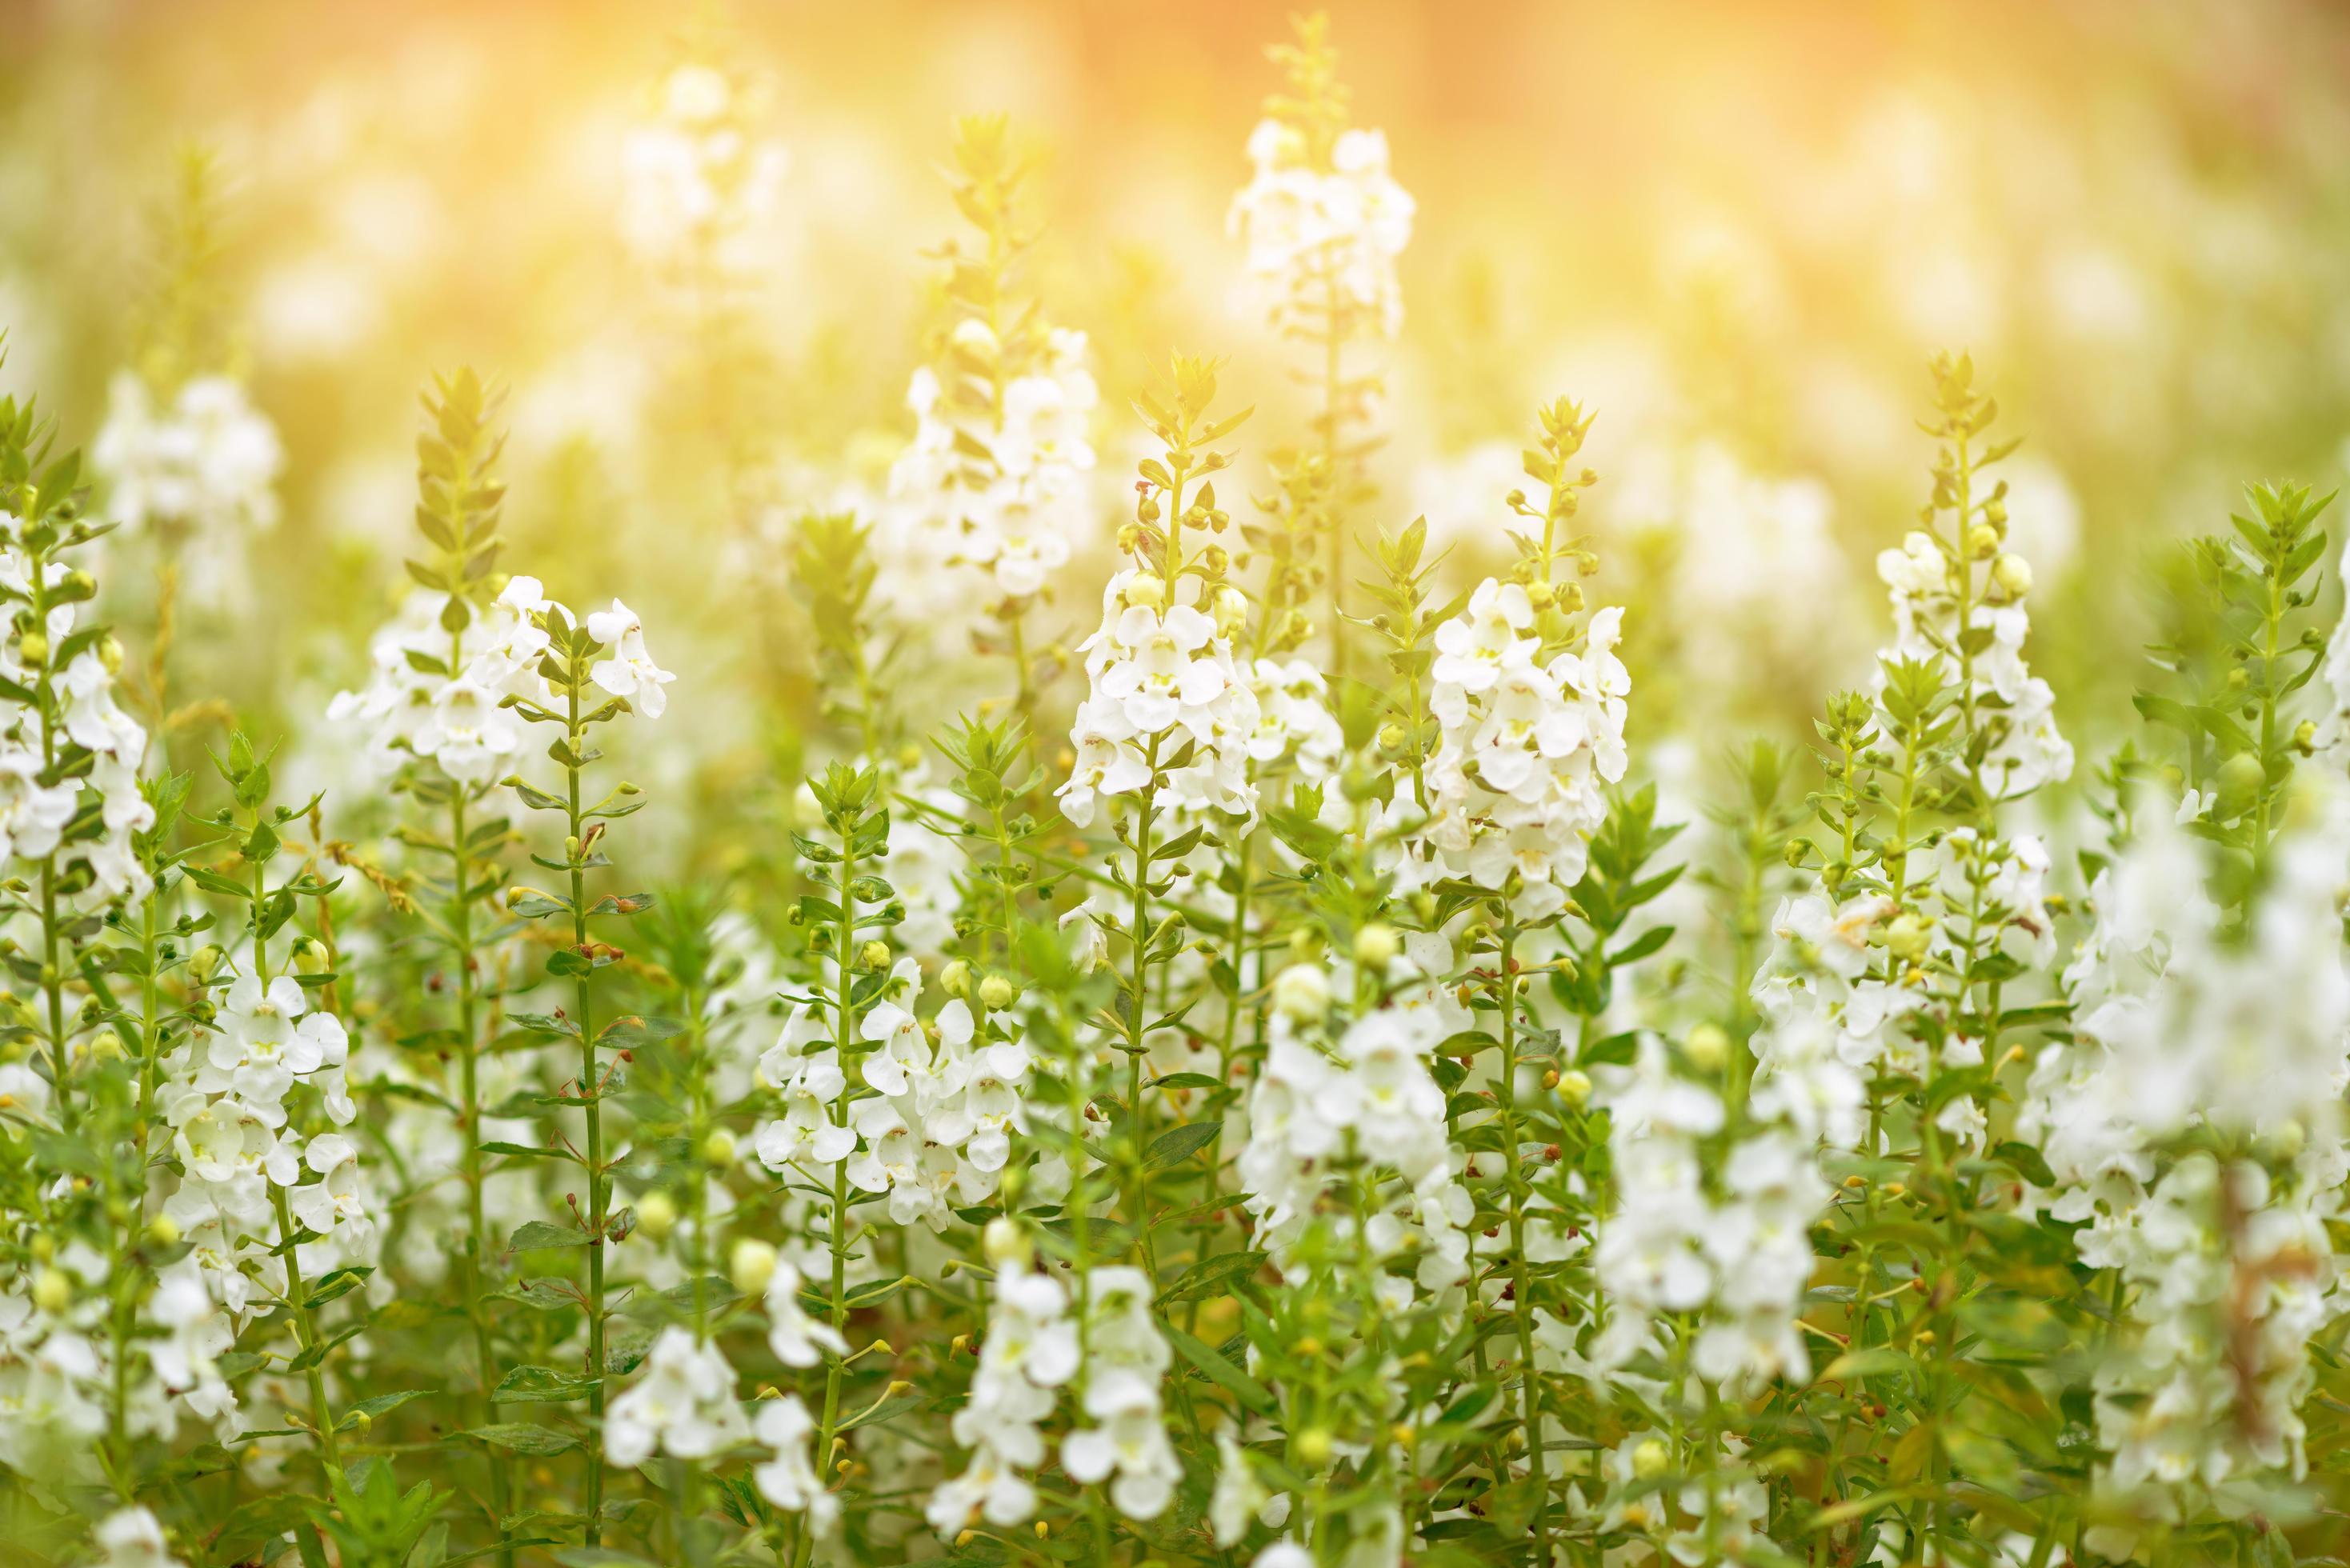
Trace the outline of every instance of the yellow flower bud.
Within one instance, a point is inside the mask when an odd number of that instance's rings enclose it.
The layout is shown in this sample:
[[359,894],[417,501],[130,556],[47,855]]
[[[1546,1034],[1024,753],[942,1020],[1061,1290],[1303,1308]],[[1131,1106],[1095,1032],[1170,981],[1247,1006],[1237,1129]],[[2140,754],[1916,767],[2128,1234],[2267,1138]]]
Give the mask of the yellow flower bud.
[[1660,1439],[1649,1438],[1636,1445],[1632,1458],[1634,1475],[1641,1480],[1653,1480],[1665,1474],[1671,1462],[1669,1451]]
[[55,1267],[42,1269],[36,1278],[32,1293],[36,1304],[40,1310],[52,1315],[62,1314],[71,1303],[72,1282],[68,1276]]
[[712,1129],[704,1138],[702,1147],[702,1158],[710,1166],[723,1168],[733,1164],[736,1152],[736,1140],[730,1131],[723,1127]]
[[1371,969],[1381,969],[1396,956],[1400,945],[1399,937],[1394,928],[1384,923],[1373,922],[1363,927],[1357,932],[1354,942],[1354,956],[1357,962]]
[[1033,1244],[1019,1223],[1007,1215],[998,1215],[988,1221],[983,1231],[983,1251],[992,1265],[1002,1268],[1016,1262],[1024,1265],[1033,1256]]
[[1928,922],[1916,913],[1905,912],[1895,919],[1886,929],[1886,947],[1895,957],[1906,962],[1914,962],[1924,956],[1930,943],[1931,930]]
[[1018,992],[1013,981],[1001,974],[990,974],[979,986],[980,1000],[989,1011],[1001,1011],[1008,1007],[1017,999]]
[[1992,569],[1993,579],[2010,597],[2022,598],[2031,591],[2033,580],[2031,566],[2023,557],[2012,553],[2003,553],[1997,557]]
[[1571,1108],[1581,1109],[1588,1101],[1592,1089],[1592,1081],[1586,1074],[1578,1069],[1569,1069],[1559,1075],[1556,1089],[1563,1101]]
[[1332,1436],[1325,1428],[1314,1427],[1299,1433],[1294,1440],[1293,1450],[1297,1460],[1310,1469],[1317,1469],[1329,1461],[1334,1447]]
[[730,1255],[730,1278],[736,1289],[748,1297],[763,1293],[776,1272],[778,1254],[776,1248],[767,1242],[751,1238],[743,1238],[734,1243]]
[[636,1228],[650,1239],[659,1241],[666,1237],[673,1229],[679,1217],[675,1203],[664,1193],[657,1190],[647,1194],[635,1205]]
[[1685,1052],[1693,1066],[1702,1073],[1711,1074],[1720,1072],[1728,1061],[1731,1042],[1726,1032],[1712,1023],[1700,1023],[1690,1031],[1684,1044]]
[[159,1248],[168,1248],[175,1245],[181,1241],[182,1233],[180,1225],[168,1214],[158,1214],[146,1228],[147,1238],[151,1244]]
[[1125,587],[1124,597],[1129,605],[1155,608],[1166,603],[1167,586],[1163,579],[1152,573],[1141,572],[1131,578]]

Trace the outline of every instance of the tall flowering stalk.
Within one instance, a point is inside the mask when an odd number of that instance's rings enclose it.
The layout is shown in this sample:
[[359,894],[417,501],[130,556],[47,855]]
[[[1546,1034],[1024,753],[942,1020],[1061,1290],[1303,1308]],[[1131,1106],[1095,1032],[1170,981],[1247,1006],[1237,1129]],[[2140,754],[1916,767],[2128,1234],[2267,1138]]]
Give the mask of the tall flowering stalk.
[[1326,560],[1322,572],[1333,675],[1348,675],[1345,586],[1350,571],[1347,511],[1368,497],[1359,471],[1369,442],[1353,431],[1367,422],[1381,384],[1378,375],[1349,371],[1346,354],[1353,345],[1395,337],[1403,311],[1395,263],[1409,239],[1416,204],[1388,174],[1385,133],[1349,126],[1348,93],[1339,82],[1326,15],[1298,18],[1295,41],[1267,51],[1287,76],[1287,91],[1271,96],[1247,146],[1254,174],[1232,204],[1229,226],[1247,245],[1247,273],[1264,298],[1271,322],[1283,337],[1305,344],[1315,356],[1311,369],[1299,373],[1319,398],[1312,421],[1316,458],[1326,486],[1320,497]]
[[581,1532],[591,1548],[603,1535],[608,1356],[607,1278],[611,1247],[628,1233],[628,1219],[611,1211],[613,1157],[608,1149],[604,1104],[624,1081],[622,1068],[632,1046],[675,1032],[676,1025],[627,1014],[598,1022],[597,972],[622,958],[622,950],[595,937],[591,920],[633,917],[651,906],[650,894],[588,895],[588,875],[612,864],[602,846],[609,824],[648,804],[639,786],[624,782],[590,802],[584,776],[603,753],[592,742],[597,729],[633,711],[656,719],[664,709],[670,674],[651,662],[638,618],[619,601],[581,618],[544,594],[535,578],[511,578],[494,601],[511,618],[504,645],[485,655],[485,668],[505,689],[497,708],[560,732],[547,751],[563,773],[562,793],[548,793],[510,774],[505,781],[527,809],[559,815],[564,831],[559,857],[533,853],[534,863],[567,879],[555,892],[517,886],[507,896],[508,908],[526,920],[562,920],[568,928],[544,962],[549,980],[569,982],[571,1007],[515,1022],[577,1046],[578,1069],[553,1104],[579,1112],[585,1144],[567,1150],[587,1178],[586,1201],[572,1196],[569,1227],[533,1221],[508,1243],[513,1251],[585,1248],[587,1278],[579,1303],[585,1317],[587,1354],[582,1376],[590,1421]]
[[[484,960],[496,927],[501,855],[512,836],[507,820],[487,808],[522,738],[521,722],[497,704],[497,676],[484,661],[492,646],[512,637],[515,611],[493,595],[504,488],[494,472],[505,441],[498,423],[504,396],[468,369],[437,381],[423,400],[428,427],[419,438],[419,524],[429,552],[406,563],[415,587],[399,618],[376,640],[372,685],[336,698],[328,716],[371,725],[370,745],[419,814],[397,831],[408,851],[426,867],[424,905],[395,887],[398,903],[424,921],[446,958],[451,1004],[435,1034],[452,1048],[456,1072],[449,1089],[463,1221],[457,1273],[472,1341],[475,1387],[468,1401],[467,1426],[478,1429],[494,1422],[497,1365],[489,1279],[494,1248],[486,1214],[482,1058],[485,1045]],[[513,1513],[511,1462],[494,1446],[488,1455],[489,1504],[499,1521]]]
[[949,179],[958,211],[979,233],[972,249],[950,241],[937,254],[947,265],[944,318],[932,337],[932,361],[912,376],[906,402],[919,421],[915,439],[891,469],[891,493],[919,509],[941,550],[987,573],[990,628],[972,631],[975,650],[1012,661],[1016,711],[1035,734],[1041,681],[1052,665],[1032,643],[1032,618],[1085,535],[1095,457],[1088,427],[1097,397],[1084,333],[1051,326],[1023,276],[1035,236],[1019,209],[1034,164],[1013,146],[1007,120],[998,116],[966,118],[958,121]]

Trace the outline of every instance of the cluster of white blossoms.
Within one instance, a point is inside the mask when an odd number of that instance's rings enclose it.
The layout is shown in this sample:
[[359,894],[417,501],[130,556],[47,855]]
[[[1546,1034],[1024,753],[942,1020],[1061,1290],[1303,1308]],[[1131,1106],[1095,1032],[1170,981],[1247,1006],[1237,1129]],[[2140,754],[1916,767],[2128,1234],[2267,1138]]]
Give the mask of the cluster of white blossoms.
[[2301,1404],[2314,1379],[2306,1347],[2344,1305],[2343,1276],[2328,1229],[2343,1220],[2342,1185],[2350,1169],[2341,1100],[2350,1078],[2350,977],[2340,945],[2340,907],[2350,880],[2350,803],[2330,781],[2296,802],[2305,817],[2278,841],[2271,879],[2237,929],[2210,896],[2201,846],[2155,813],[2091,888],[2095,924],[2065,977],[2076,1009],[2072,1040],[2047,1045],[2036,1061],[2017,1131],[2041,1147],[2054,1184],[2039,1197],[2054,1218],[2081,1224],[2074,1239],[2084,1264],[2116,1271],[2134,1289],[2127,1348],[2098,1374],[2098,1420],[2114,1488],[2213,1488],[2260,1472],[2303,1474]]
[[[1711,672],[1748,663],[1781,670],[1819,663],[1825,628],[1816,619],[1785,613],[1789,604],[1840,600],[1851,570],[1832,528],[1833,503],[1828,486],[1815,479],[1756,473],[1721,441],[1638,445],[1627,457],[1626,473],[1611,482],[1611,513],[1627,521],[1636,534],[1659,535],[1671,550],[1669,574],[1684,668]],[[1503,447],[1496,456],[1515,467],[1515,449]],[[1734,697],[1741,688],[1723,680],[1719,692]],[[1758,645],[1771,656],[1758,660]]]
[[286,462],[283,448],[272,421],[249,402],[244,385],[230,376],[215,374],[188,379],[169,399],[160,400],[143,378],[126,369],[110,384],[108,417],[91,449],[91,462],[109,484],[105,515],[132,535],[172,534],[170,546],[181,566],[183,591],[196,603],[215,607],[235,604],[245,589],[244,548],[249,535],[272,529],[279,519],[279,504],[275,487]]
[[1539,919],[1560,911],[1586,866],[1588,837],[1606,818],[1606,786],[1622,778],[1628,760],[1624,736],[1630,676],[1613,650],[1620,637],[1621,610],[1610,607],[1590,616],[1579,650],[1561,649],[1544,659],[1535,606],[1526,586],[1487,578],[1461,614],[1437,628],[1430,707],[1440,726],[1440,742],[1428,772],[1433,796],[1425,838],[1446,869],[1496,893],[1520,879],[1511,903],[1521,919]]
[[1673,1314],[1704,1314],[1690,1352],[1696,1376],[1735,1391],[1752,1390],[1783,1376],[1801,1382],[1809,1374],[1809,1355],[1797,1324],[1815,1263],[1808,1231],[1831,1195],[1808,1138],[1779,1124],[1752,1127],[1739,1136],[1717,1168],[1700,1146],[1725,1128],[1725,1106],[1713,1088],[1678,1075],[1661,1040],[1648,1034],[1628,1067],[1607,1069],[1599,1097],[1609,1111],[1617,1200],[1594,1247],[1594,1266],[1609,1307],[1607,1324],[1590,1351],[1593,1366],[1611,1372],[1654,1345],[1659,1324]]
[[1329,705],[1327,680],[1311,660],[1295,658],[1285,660],[1260,657],[1246,665],[1248,681],[1257,704],[1257,721],[1246,744],[1248,758],[1261,771],[1287,763],[1302,781],[1321,782],[1335,776],[1345,759],[1345,732]]
[[1040,1425],[1053,1415],[1059,1391],[1076,1376],[1083,1356],[1065,1286],[1016,1251],[1007,1250],[997,1269],[993,1296],[967,1401],[951,1420],[951,1436],[972,1453],[964,1470],[936,1489],[927,1509],[929,1520],[942,1537],[950,1539],[977,1518],[1004,1529],[1022,1523],[1035,1513],[1038,1498],[1025,1473],[1038,1469],[1047,1457]]
[[1139,1520],[1154,1519],[1166,1511],[1184,1473],[1169,1438],[1160,1386],[1172,1355],[1154,1316],[1155,1288],[1142,1269],[1121,1265],[1094,1268],[1089,1275],[1081,1343],[1084,1348],[1082,1416],[1093,1424],[1074,1428],[1065,1437],[1060,1458],[1065,1473],[1083,1486],[1107,1480],[1110,1502],[1126,1517]]
[[[26,689],[47,683],[57,701],[62,734],[52,738],[58,748],[68,742],[90,754],[85,777],[42,782],[48,771],[40,717],[33,707],[0,701],[0,856],[38,860],[57,852],[77,815],[81,788],[99,796],[100,831],[93,836],[77,834],[67,847],[66,863],[87,863],[99,894],[107,898],[144,896],[150,882],[134,852],[131,836],[154,825],[154,808],[139,786],[139,772],[147,746],[146,730],[120,707],[112,694],[122,651],[110,636],[75,650],[60,670],[52,661],[71,645],[82,603],[69,600],[50,607],[44,628],[0,645],[0,679]],[[19,519],[0,511],[0,588],[30,597],[34,565],[18,543]],[[60,590],[75,574],[65,563],[50,559],[43,572],[47,589]]]
[[348,1036],[332,1012],[313,1009],[301,983],[286,972],[268,980],[246,972],[229,985],[212,1030],[192,1035],[165,1057],[161,1107],[183,1171],[177,1188],[164,1202],[164,1213],[192,1248],[205,1287],[235,1322],[268,1303],[253,1286],[255,1274],[270,1293],[284,1288],[284,1261],[272,1253],[274,1189],[285,1189],[289,1212],[316,1238],[302,1243],[297,1258],[307,1279],[349,1262],[375,1262],[377,1215],[352,1138],[334,1130],[306,1134],[293,1110],[296,1087],[311,1090],[327,1119],[336,1127],[351,1124],[357,1112],[345,1078]]
[[660,270],[683,272],[706,267],[722,278],[747,277],[763,265],[762,229],[777,213],[777,195],[788,166],[787,151],[779,142],[756,136],[743,88],[723,69],[690,61],[673,67],[660,87],[657,115],[627,133],[622,151],[620,227],[625,242],[645,265]]
[[[1959,680],[1961,640],[1970,635],[1988,639],[1971,657],[1971,700],[1991,739],[1981,769],[1985,786],[1996,799],[2011,799],[2071,777],[2074,752],[2055,725],[2054,692],[2045,680],[2030,675],[2022,654],[2030,628],[2026,599],[2033,581],[2030,566],[2020,554],[1997,548],[1997,540],[1977,536],[1964,560],[1929,533],[1913,530],[1899,547],[1881,551],[1877,573],[1888,589],[1897,636],[1882,657],[1918,660],[1940,668],[1952,685]],[[1966,626],[1959,625],[1962,590],[1966,605]],[[1990,532],[1978,524],[1977,535]]]
[[605,1462],[622,1469],[634,1469],[660,1452],[682,1459],[706,1459],[750,1438],[752,1430],[736,1394],[736,1375],[719,1348],[685,1327],[671,1325],[654,1341],[639,1380],[612,1400],[605,1418],[603,1438]]
[[761,1161],[775,1171],[846,1163],[846,1178],[861,1191],[887,1195],[892,1223],[945,1229],[957,1208],[983,1202],[994,1194],[1012,1153],[1012,1137],[1028,1130],[1025,1090],[1033,1066],[1027,1047],[1015,1038],[981,1038],[969,1003],[954,998],[925,1023],[910,1008],[922,980],[916,960],[900,959],[879,996],[859,1020],[859,1039],[874,1048],[858,1059],[863,1085],[874,1093],[853,1101],[843,1123],[838,1103],[847,1082],[821,1011],[806,1003],[793,1011],[776,1044],[761,1058],[760,1074],[778,1092],[783,1114],[762,1124],[754,1143]]
[[[567,607],[546,597],[538,578],[511,577],[487,611],[468,616],[462,631],[451,633],[442,623],[448,596],[432,589],[411,589],[394,619],[380,629],[371,648],[372,675],[364,690],[338,693],[327,709],[329,721],[367,725],[369,756],[387,773],[410,757],[428,758],[460,784],[485,784],[510,772],[524,745],[525,723],[504,701],[511,696],[551,707],[554,695],[537,668],[551,648],[550,621],[577,623]],[[608,608],[587,616],[586,630],[603,649],[589,669],[592,681],[609,695],[629,699],[635,711],[657,719],[666,709],[665,687],[676,677],[655,664],[646,649],[641,621],[617,597]]]
[[[1129,566],[1114,575],[1104,590],[1102,623],[1084,644],[1088,691],[1076,711],[1070,736],[1076,755],[1070,776],[1056,792],[1064,816],[1079,828],[1092,824],[1101,797],[1138,797],[1158,779],[1167,786],[1169,804],[1186,811],[1253,815],[1257,795],[1249,775],[1249,742],[1259,728],[1258,700],[1234,655],[1232,639],[1246,608],[1236,590],[1219,589],[1210,608],[1201,608],[1202,583],[1197,576],[1181,576],[1172,589],[1158,576]],[[1188,745],[1192,754],[1182,766],[1167,765]]]
[[[1456,1290],[1468,1275],[1468,1225],[1475,1211],[1447,1129],[1444,1093],[1430,1072],[1429,1060],[1460,1021],[1451,1009],[1399,1005],[1378,1007],[1348,1023],[1332,1044],[1324,1043],[1333,985],[1319,963],[1291,965],[1274,978],[1270,1049],[1248,1100],[1246,1138],[1236,1163],[1257,1241],[1282,1266],[1326,1192],[1361,1169],[1391,1170],[1399,1179],[1364,1223],[1360,1241],[1376,1261],[1414,1252],[1416,1283],[1433,1296]],[[1406,1294],[1390,1307],[1409,1305],[1408,1283],[1381,1272],[1377,1288]],[[1407,981],[1419,973],[1407,960],[1397,959],[1392,971]],[[1355,1228],[1351,1216],[1326,1217],[1344,1232]]]
[[1092,529],[1091,485],[1097,461],[1090,428],[1099,392],[1087,365],[1087,339],[1082,332],[1055,327],[1041,335],[1042,348],[1024,366],[1002,365],[1006,348],[983,321],[966,317],[950,333],[945,374],[958,379],[963,396],[951,395],[938,369],[924,365],[914,370],[905,401],[918,421],[915,436],[889,472],[891,497],[909,503],[948,556],[984,569],[999,592],[1019,600],[1039,595]]
[[[2046,909],[2050,857],[2043,841],[2028,834],[2002,841],[1963,827],[1945,834],[1939,851],[1910,856],[1919,896],[1938,898],[1948,919],[1898,913],[1891,898],[1860,893],[1837,901],[1821,891],[1784,898],[1773,919],[1773,948],[1752,989],[1765,1026],[1755,1037],[1754,1108],[1838,1149],[1861,1147],[1866,1082],[1882,1074],[1925,1081],[1937,1072],[1979,1068],[1984,1060],[1981,1036],[1957,1029],[1941,1035],[1931,1054],[1909,1021],[1936,1002],[1908,970],[1923,961],[1953,972],[1970,961],[1957,934],[1977,925],[1983,952],[2003,954],[2028,968],[2045,967],[2054,957],[2054,925]],[[1978,1148],[1988,1136],[1984,1110],[1972,1096],[1945,1100],[1934,1119],[1939,1130]]]
[[1277,325],[1316,326],[1342,309],[1391,337],[1400,326],[1403,306],[1396,263],[1411,238],[1415,202],[1390,176],[1388,147],[1383,131],[1353,128],[1337,133],[1320,158],[1305,130],[1278,118],[1259,122],[1247,142],[1253,177],[1235,196],[1228,218],[1229,230],[1246,244],[1246,270]]

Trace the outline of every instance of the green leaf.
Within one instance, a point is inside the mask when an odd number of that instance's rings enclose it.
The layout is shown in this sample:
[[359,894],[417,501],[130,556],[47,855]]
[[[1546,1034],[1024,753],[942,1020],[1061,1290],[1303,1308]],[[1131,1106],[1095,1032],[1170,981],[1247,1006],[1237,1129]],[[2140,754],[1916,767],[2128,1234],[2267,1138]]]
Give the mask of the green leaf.
[[493,1402],[563,1402],[588,1397],[597,1385],[597,1380],[583,1374],[538,1366],[525,1366],[512,1369],[500,1379],[492,1396]]
[[2031,1145],[2015,1141],[2005,1141],[1995,1146],[1991,1151],[1993,1157],[2006,1162],[2028,1181],[2040,1188],[2053,1188],[2055,1184],[2054,1175],[2041,1152]]
[[533,1220],[524,1224],[514,1232],[508,1243],[508,1251],[515,1251],[562,1249],[587,1246],[588,1239],[586,1233],[574,1228],[542,1220]]
[[497,1448],[518,1453],[543,1456],[560,1454],[578,1446],[578,1438],[539,1424],[514,1422],[491,1424],[467,1430],[463,1435]]
[[1221,1121],[1203,1121],[1171,1127],[1151,1140],[1145,1162],[1146,1171],[1155,1172],[1167,1169],[1187,1159],[1218,1137],[1223,1129]]
[[1161,1329],[1171,1346],[1197,1370],[1237,1397],[1251,1409],[1270,1415],[1277,1406],[1270,1391],[1238,1366],[1215,1350],[1170,1324],[1161,1324]]

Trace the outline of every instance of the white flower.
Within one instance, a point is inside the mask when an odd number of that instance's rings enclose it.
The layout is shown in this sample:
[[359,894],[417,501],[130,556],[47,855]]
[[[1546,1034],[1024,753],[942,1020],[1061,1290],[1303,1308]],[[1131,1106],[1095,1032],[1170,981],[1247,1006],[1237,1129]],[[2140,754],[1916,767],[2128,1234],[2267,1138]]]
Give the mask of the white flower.
[[42,762],[36,753],[20,747],[0,744],[0,852],[35,860],[54,852],[76,809],[76,789],[68,783],[44,786],[39,781]]
[[657,668],[646,651],[640,620],[617,597],[608,610],[588,614],[586,624],[588,636],[606,647],[608,656],[592,663],[589,677],[601,688],[614,696],[636,698],[635,707],[648,719],[658,719],[666,708],[666,695],[662,688],[676,679],[672,673]]
[[834,1328],[809,1318],[798,1298],[803,1279],[797,1267],[787,1260],[777,1260],[764,1293],[764,1303],[770,1327],[768,1344],[785,1366],[806,1367],[817,1365],[821,1352],[828,1351],[836,1356],[846,1355],[846,1342]]
[[1254,178],[1234,197],[1228,225],[1247,245],[1247,268],[1276,325],[1310,327],[1332,298],[1367,317],[1376,330],[1391,337],[1400,326],[1402,306],[1395,263],[1409,240],[1416,204],[1389,174],[1388,144],[1382,131],[1357,129],[1346,130],[1334,140],[1326,168],[1308,163],[1305,138],[1278,119],[1266,119],[1254,129],[1247,144]]
[[634,1469],[660,1451],[685,1459],[709,1459],[751,1436],[735,1392],[734,1373],[716,1345],[699,1342],[689,1329],[674,1326],[665,1329],[651,1348],[641,1379],[612,1401],[607,1414],[604,1435],[605,1460],[617,1469]]
[[837,1516],[839,1502],[824,1486],[809,1459],[816,1426],[804,1403],[795,1396],[760,1401],[754,1427],[756,1439],[773,1453],[773,1459],[754,1468],[754,1481],[763,1498],[779,1508],[807,1514],[809,1529],[818,1536],[827,1533]]
[[186,1568],[186,1564],[168,1552],[161,1527],[154,1514],[142,1505],[119,1509],[99,1524],[95,1533],[96,1542],[105,1553],[98,1568]]

